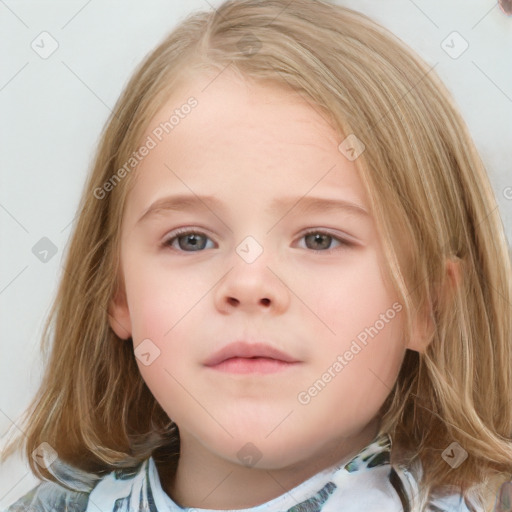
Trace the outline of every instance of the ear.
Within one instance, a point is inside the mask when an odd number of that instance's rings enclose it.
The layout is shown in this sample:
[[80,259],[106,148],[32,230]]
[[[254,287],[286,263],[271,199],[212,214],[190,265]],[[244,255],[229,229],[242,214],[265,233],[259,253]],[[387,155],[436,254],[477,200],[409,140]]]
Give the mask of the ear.
[[412,334],[407,344],[406,348],[421,353],[425,352],[432,338],[431,336],[434,328],[434,324],[432,316],[432,308],[429,303],[422,311],[417,314],[414,320]]
[[[422,353],[424,353],[432,339],[432,335],[435,328],[433,314],[433,305],[429,303],[417,316],[414,322],[412,338],[407,345],[407,348]],[[455,292],[461,281],[461,275],[460,260],[451,258],[446,260],[445,267],[446,274],[445,289],[440,292],[444,295],[443,302],[452,297],[453,293]]]
[[130,315],[125,292],[124,292],[122,284],[115,294],[114,298],[110,302],[108,310],[110,327],[120,339],[128,339],[132,336],[131,329],[131,322]]

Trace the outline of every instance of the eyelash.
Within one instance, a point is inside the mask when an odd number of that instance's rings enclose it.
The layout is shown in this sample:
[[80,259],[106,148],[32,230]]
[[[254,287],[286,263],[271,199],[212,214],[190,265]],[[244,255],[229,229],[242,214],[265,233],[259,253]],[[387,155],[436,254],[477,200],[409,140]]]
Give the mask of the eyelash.
[[[163,248],[173,249],[177,252],[186,253],[202,252],[206,249],[195,251],[186,251],[172,247],[173,242],[182,236],[187,235],[201,235],[209,238],[207,234],[200,230],[196,230],[188,228],[180,228],[173,232],[171,237],[167,238],[162,244]],[[334,240],[339,242],[340,246],[334,248],[322,250],[308,249],[309,252],[324,254],[329,254],[338,249],[343,249],[350,248],[356,245],[356,244],[335,236],[329,232],[316,229],[305,232],[301,235],[301,239],[309,235],[314,234],[326,235]]]

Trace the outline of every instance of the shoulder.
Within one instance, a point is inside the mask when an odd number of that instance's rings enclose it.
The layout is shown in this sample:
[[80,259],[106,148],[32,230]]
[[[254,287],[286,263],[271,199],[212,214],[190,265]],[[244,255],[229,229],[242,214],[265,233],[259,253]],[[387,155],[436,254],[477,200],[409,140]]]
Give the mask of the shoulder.
[[[87,512],[90,498],[99,488],[104,489],[104,483],[109,483],[113,479],[119,482],[128,481],[136,476],[140,467],[128,469],[115,470],[103,475],[89,473],[57,460],[51,467],[50,471],[58,481],[43,481],[8,507],[4,512],[52,512],[56,511],[77,512]],[[113,488],[108,484],[107,494],[115,500],[119,496],[123,497],[123,489]]]
[[419,497],[420,493],[419,482],[421,480],[422,470],[421,465],[418,463],[410,467],[402,464],[398,464],[394,466],[392,472],[396,477],[395,487],[404,498],[401,503],[407,503],[404,506],[404,511],[409,511],[422,510],[425,512],[472,512],[481,511],[481,506],[478,505],[476,499],[470,496],[465,497],[453,487],[445,487],[443,491],[430,494],[426,502],[420,503]]
[[435,496],[430,499],[426,509],[427,512],[472,512],[478,509],[471,507],[461,494],[454,492],[454,493],[441,496]]
[[6,509],[5,512],[48,512],[52,511],[65,510],[69,512],[82,512],[86,510],[90,493],[70,490],[54,482],[46,481],[41,483],[20,498]]

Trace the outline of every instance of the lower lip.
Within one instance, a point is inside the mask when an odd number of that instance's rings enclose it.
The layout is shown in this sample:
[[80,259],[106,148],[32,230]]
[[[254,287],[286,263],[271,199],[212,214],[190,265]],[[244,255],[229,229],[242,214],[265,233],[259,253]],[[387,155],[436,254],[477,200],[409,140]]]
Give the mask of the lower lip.
[[282,371],[297,365],[297,363],[287,362],[269,358],[249,358],[235,357],[223,361],[216,365],[210,367],[212,369],[228,373],[244,374],[255,373],[267,374]]

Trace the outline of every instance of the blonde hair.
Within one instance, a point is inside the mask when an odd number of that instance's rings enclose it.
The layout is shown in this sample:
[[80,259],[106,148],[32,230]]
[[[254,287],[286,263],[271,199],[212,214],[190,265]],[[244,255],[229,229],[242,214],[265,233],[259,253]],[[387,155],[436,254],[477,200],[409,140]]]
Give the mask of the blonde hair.
[[[67,463],[102,475],[114,469],[133,467],[151,455],[175,469],[179,448],[179,432],[147,388],[139,372],[131,344],[119,339],[109,326],[108,307],[115,294],[123,285],[119,270],[119,233],[124,204],[135,174],[131,173],[100,200],[95,193],[127,162],[153,117],[176,86],[194,71],[217,75],[228,66],[243,79],[289,87],[303,96],[343,135],[355,134],[367,147],[355,162],[368,192],[374,218],[383,240],[389,275],[405,309],[409,336],[414,318],[428,310],[434,325],[425,353],[407,352],[395,386],[382,408],[381,431],[389,432],[398,450],[392,454],[392,462],[422,463],[423,473],[420,485],[423,507],[430,494],[451,486],[463,493],[473,492],[488,507],[493,505],[497,479],[512,474],[512,382],[511,339],[512,269],[503,227],[489,179],[466,127],[449,94],[433,70],[409,50],[398,38],[360,13],[322,1],[249,0],[224,2],[216,11],[194,13],[182,22],[142,63],[120,97],[103,132],[100,146],[82,197],[58,293],[45,327],[42,343],[46,368],[40,388],[24,415],[25,453],[35,475],[54,481],[52,474],[32,461],[32,450],[47,441]],[[453,470],[440,455],[455,440],[470,454],[465,462]],[[445,262],[458,264],[458,279],[451,279]],[[15,443],[10,443],[2,458],[12,453]]]

